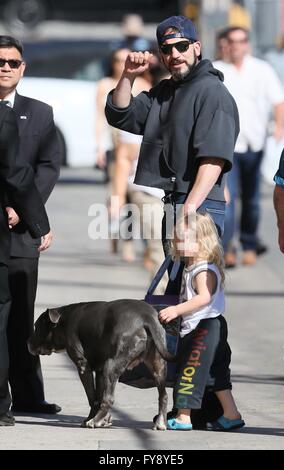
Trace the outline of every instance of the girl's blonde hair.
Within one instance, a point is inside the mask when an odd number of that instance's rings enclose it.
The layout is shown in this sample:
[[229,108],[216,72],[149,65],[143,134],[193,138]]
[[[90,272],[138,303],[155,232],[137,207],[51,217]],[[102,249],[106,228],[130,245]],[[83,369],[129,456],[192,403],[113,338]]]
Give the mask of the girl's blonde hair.
[[[196,241],[198,244],[198,252],[196,256],[196,261],[201,261],[205,260],[210,263],[214,263],[218,268],[220,272],[222,285],[224,285],[225,281],[224,258],[224,254],[220,239],[214,222],[208,213],[196,213],[196,223],[194,228],[194,222],[190,224],[190,229],[194,231],[195,229],[196,237]],[[172,254],[175,259],[179,257],[177,250],[177,234],[175,230],[173,241],[173,245]],[[189,229],[187,217],[184,221],[184,231]]]

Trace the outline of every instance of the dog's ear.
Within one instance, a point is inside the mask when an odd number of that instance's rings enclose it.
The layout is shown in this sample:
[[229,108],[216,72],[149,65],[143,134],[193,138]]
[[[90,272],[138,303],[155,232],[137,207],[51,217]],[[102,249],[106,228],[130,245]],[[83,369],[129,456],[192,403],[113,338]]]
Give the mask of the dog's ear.
[[61,316],[61,315],[57,309],[56,308],[54,309],[48,309],[48,313],[50,321],[55,325],[57,325]]

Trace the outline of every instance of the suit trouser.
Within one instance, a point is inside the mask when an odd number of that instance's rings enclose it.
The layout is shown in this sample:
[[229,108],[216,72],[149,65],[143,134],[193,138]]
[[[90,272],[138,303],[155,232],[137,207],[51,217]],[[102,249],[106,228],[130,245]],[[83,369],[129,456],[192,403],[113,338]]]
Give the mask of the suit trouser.
[[12,301],[11,310],[9,318],[7,331],[10,361],[9,374],[9,379],[11,390],[13,405],[28,405],[38,403],[44,400],[43,380],[39,356],[34,356],[29,353],[27,345],[27,341],[33,332],[34,328],[34,306],[36,294],[38,275],[38,258],[21,258],[11,257],[9,263],[9,283]]
[[8,348],[6,331],[9,313],[11,304],[8,280],[8,267],[2,263],[0,263],[0,415],[4,414],[8,411],[10,407],[11,401],[8,384],[9,359],[8,352]]

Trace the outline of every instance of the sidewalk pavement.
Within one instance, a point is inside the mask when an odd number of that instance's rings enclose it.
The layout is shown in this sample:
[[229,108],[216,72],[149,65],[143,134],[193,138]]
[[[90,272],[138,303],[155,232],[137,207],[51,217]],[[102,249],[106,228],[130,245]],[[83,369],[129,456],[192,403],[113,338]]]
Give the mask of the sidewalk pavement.
[[[49,402],[55,402],[62,406],[62,412],[57,415],[16,415],[16,427],[0,428],[0,449],[65,449],[122,450],[139,449],[146,450],[219,449],[284,449],[284,370],[283,347],[284,256],[278,251],[275,216],[272,207],[272,187],[265,186],[262,199],[263,213],[261,230],[262,238],[270,247],[269,253],[261,257],[255,267],[239,267],[228,272],[226,281],[227,301],[226,317],[229,325],[229,341],[233,352],[232,365],[233,391],[239,408],[246,422],[246,428],[229,433],[199,431],[185,432],[155,432],[151,430],[152,418],[157,412],[157,391],[153,389],[139,390],[119,383],[116,390],[112,429],[82,429],[79,424],[88,414],[87,400],[75,368],[65,353],[42,357],[46,397]],[[93,179],[92,172],[65,170],[62,176],[62,183],[58,184],[48,204],[48,210],[55,237],[53,245],[48,252],[41,256],[40,271],[36,310],[37,315],[49,307],[82,301],[109,300],[120,298],[143,298],[148,284],[148,274],[141,265],[142,245],[137,241],[137,261],[131,264],[122,263],[119,255],[110,255],[108,240],[91,240],[88,236],[88,228],[93,216],[88,216],[89,206],[106,200],[106,188]],[[172,402],[169,388],[169,407]]]

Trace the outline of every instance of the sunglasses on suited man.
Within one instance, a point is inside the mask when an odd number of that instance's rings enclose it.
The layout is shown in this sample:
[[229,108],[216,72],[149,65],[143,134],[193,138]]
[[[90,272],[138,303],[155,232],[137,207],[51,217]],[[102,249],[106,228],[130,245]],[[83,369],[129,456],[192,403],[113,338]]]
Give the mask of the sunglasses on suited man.
[[22,60],[12,59],[8,59],[8,60],[1,58],[0,59],[0,67],[3,67],[7,62],[11,69],[18,69],[23,62]]
[[160,46],[160,49],[163,54],[168,55],[172,53],[173,46],[178,52],[182,53],[186,52],[191,44],[192,44],[196,41],[181,41],[179,42],[178,42],[170,44],[165,44]]

